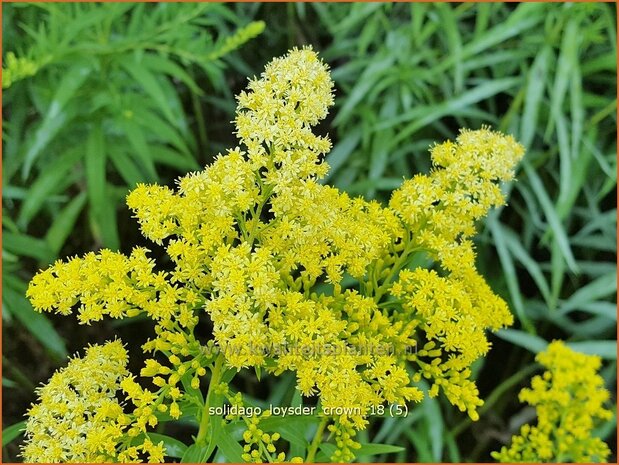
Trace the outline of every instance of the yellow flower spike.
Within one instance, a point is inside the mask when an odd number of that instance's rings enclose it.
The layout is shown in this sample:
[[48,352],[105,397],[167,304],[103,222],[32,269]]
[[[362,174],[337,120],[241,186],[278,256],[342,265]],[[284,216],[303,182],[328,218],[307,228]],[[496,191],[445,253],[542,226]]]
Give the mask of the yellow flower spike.
[[521,427],[520,434],[513,437],[510,445],[502,447],[501,451],[492,453],[492,457],[502,462],[573,462],[577,463],[598,462],[605,462],[610,452],[609,447],[599,438],[592,435],[593,429],[599,421],[612,419],[612,412],[604,407],[611,395],[604,385],[604,379],[598,374],[601,364],[601,357],[582,354],[572,350],[561,341],[553,341],[544,352],[538,354],[535,359],[547,369],[542,376],[536,376],[532,379],[531,388],[523,388],[520,393],[519,400],[535,407],[538,415],[537,425],[533,426],[526,424]]
[[[94,462],[122,460],[131,456],[131,451],[122,451],[121,441],[138,428],[127,428],[131,422],[116,398],[125,385],[134,395],[138,392],[126,368],[128,361],[127,353],[120,340],[100,345],[93,345],[87,348],[84,356],[71,358],[67,366],[57,371],[47,384],[37,389],[39,402],[29,410],[25,433],[26,440],[22,449],[22,456],[26,462]],[[162,462],[165,451],[162,445],[152,457],[153,461]]]
[[328,109],[333,103],[332,89],[333,85],[326,66],[318,59],[317,55],[309,46],[300,50],[294,49],[284,57],[274,59],[266,67],[260,79],[253,79],[248,86],[249,92],[242,92],[238,97],[238,108],[236,121],[237,133],[240,139],[250,147],[262,142],[273,143],[282,148],[293,146],[309,147],[316,146],[327,149],[322,139],[314,135],[309,128],[326,117]]
[[485,216],[491,207],[503,205],[504,201],[498,182],[513,180],[515,166],[524,155],[524,148],[511,137],[485,128],[476,131],[462,130],[455,143],[450,141],[434,146],[431,151],[434,170],[428,175],[418,175],[403,183],[401,187],[393,193],[389,206],[413,231],[413,240],[420,246],[432,252],[447,270],[458,273],[462,269],[474,268],[474,255],[471,244],[466,239],[475,233],[475,221]]

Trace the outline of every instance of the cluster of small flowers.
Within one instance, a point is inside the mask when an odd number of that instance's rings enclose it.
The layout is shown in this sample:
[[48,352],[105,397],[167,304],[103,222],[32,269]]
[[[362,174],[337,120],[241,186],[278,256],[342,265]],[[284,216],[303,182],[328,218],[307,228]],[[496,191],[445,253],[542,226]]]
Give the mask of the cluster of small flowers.
[[[261,416],[255,416],[248,420],[247,428],[243,434],[243,440],[246,443],[243,448],[244,452],[242,458],[248,462],[263,463],[267,462],[270,463],[274,462],[281,463],[285,461],[285,453],[281,451],[278,455],[275,443],[281,437],[279,433],[268,434],[259,427],[260,419],[270,417],[270,411],[266,410]],[[293,462],[298,461],[298,456]]]
[[36,61],[26,57],[16,57],[15,52],[7,52],[4,62],[5,66],[2,70],[2,89],[8,88],[15,82],[22,79],[35,75],[38,71],[50,58],[46,58],[42,60]]
[[355,451],[361,447],[361,444],[354,440],[356,435],[357,425],[345,416],[341,416],[336,418],[333,424],[328,425],[328,429],[334,436],[335,440],[335,444],[337,448],[331,458],[335,462],[351,462],[355,457]]
[[[271,409],[260,410],[258,414],[248,416],[237,413],[230,413],[220,420],[225,423],[240,420],[244,421],[246,428],[242,435],[244,443],[242,457],[246,462],[261,463],[286,463],[286,454],[282,452],[277,453],[276,443],[280,440],[281,436],[278,432],[270,433],[262,429],[265,421],[272,417]],[[232,394],[229,387],[226,383],[222,383],[216,387],[215,392],[220,395],[224,396],[230,404],[230,412],[241,412],[248,409],[244,401],[241,393]],[[287,461],[290,463],[302,463],[304,458],[296,456]]]
[[26,441],[21,454],[26,462],[60,463],[69,462],[95,463],[112,462],[137,462],[143,457],[152,463],[161,463],[164,457],[163,441],[155,445],[146,435],[139,441],[132,441],[126,433],[128,428],[134,428],[135,416],[125,414],[118,397],[129,374],[126,366],[128,361],[127,352],[118,340],[101,345],[89,346],[83,358],[74,357],[66,367],[55,373],[46,385],[37,389],[39,402],[29,410],[25,433]]
[[614,414],[604,407],[610,396],[609,392],[604,386],[604,379],[598,374],[601,364],[600,357],[587,355],[575,352],[560,341],[553,341],[545,351],[537,355],[536,360],[548,369],[540,376],[536,376],[532,379],[531,388],[523,388],[518,399],[536,408],[538,420],[535,426],[526,424],[521,427],[520,434],[513,437],[510,446],[504,446],[500,452],[493,452],[492,456],[502,462],[569,462],[582,463],[605,462],[610,452],[608,446],[599,438],[592,435],[594,427],[602,420],[611,420]]
[[[512,179],[514,166],[523,155],[522,147],[509,137],[484,129],[462,132],[455,142],[447,142],[432,148],[433,171],[407,181],[394,193],[388,207],[349,196],[319,182],[329,168],[322,158],[330,148],[329,138],[314,134],[311,127],[324,118],[333,102],[332,84],[327,67],[309,47],[272,61],[238,98],[236,132],[244,148],[231,149],[203,171],[180,178],[177,190],[155,185],[140,185],[126,197],[145,237],[166,248],[175,268],[168,272],[156,271],[144,248],[136,248],[129,257],[108,250],[58,263],[33,278],[27,294],[36,309],[67,314],[77,307],[80,322],[89,323],[107,315],[118,318],[144,313],[156,322],[156,337],[143,347],[167,358],[169,367],[149,358],[141,375],[151,377],[158,391],[138,390],[135,380],[125,381],[124,387],[137,408],[138,430],[157,423],[157,412],[168,412],[173,419],[181,416],[183,393],[176,385],[189,377],[195,390],[215,358],[207,355],[214,344],[226,348],[226,369],[262,368],[276,376],[286,371],[296,372],[298,389],[305,396],[318,395],[324,408],[355,408],[363,413],[334,418],[331,426],[339,439],[337,460],[352,458],[354,432],[365,428],[371,407],[387,402],[402,403],[422,401],[423,394],[417,385],[422,376],[433,380],[432,396],[442,389],[450,402],[476,419],[476,409],[482,402],[470,374],[470,364],[490,349],[484,332],[510,324],[513,317],[476,271],[471,236],[475,231],[475,221],[504,200],[497,182]],[[249,348],[270,345],[332,346],[338,355],[288,352],[274,357]],[[193,336],[200,312],[207,313],[213,324],[213,339],[205,347]],[[406,267],[422,254],[437,261],[442,273]],[[393,346],[388,355],[346,351],[347,346]],[[358,280],[358,289],[342,289],[345,274]],[[405,349],[423,344],[423,348],[415,353]]]

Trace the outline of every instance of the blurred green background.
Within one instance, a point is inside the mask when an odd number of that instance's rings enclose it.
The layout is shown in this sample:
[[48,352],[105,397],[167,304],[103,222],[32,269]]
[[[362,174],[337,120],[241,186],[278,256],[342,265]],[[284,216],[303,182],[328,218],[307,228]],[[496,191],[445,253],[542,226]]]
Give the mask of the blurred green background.
[[[325,3],[246,4],[39,4],[3,4],[3,300],[3,429],[20,422],[34,395],[34,388],[88,342],[101,342],[118,333],[134,352],[150,333],[147,323],[135,319],[81,327],[72,319],[34,313],[23,293],[33,273],[60,258],[106,247],[126,251],[141,243],[162,257],[162,249],[143,240],[123,201],[127,191],[138,182],[158,182],[172,186],[175,177],[208,164],[219,151],[237,145],[233,135],[234,95],[273,57],[296,45],[312,44],[331,68],[336,87],[336,106],[319,130],[330,135],[335,146],[327,158],[332,168],[326,181],[353,194],[385,201],[403,179],[429,169],[428,148],[433,142],[455,137],[460,127],[479,128],[483,123],[513,135],[528,148],[515,182],[506,187],[508,206],[493,212],[481,226],[477,242],[479,269],[514,312],[516,324],[492,338],[493,351],[473,367],[485,404],[475,425],[441,399],[427,400],[404,419],[375,419],[361,440],[404,446],[403,452],[358,458],[362,461],[490,461],[489,451],[498,449],[535,412],[519,404],[516,395],[534,373],[533,356],[554,338],[566,339],[575,350],[603,356],[607,388],[616,391],[616,122],[616,8],[612,3],[329,4]],[[19,425],[3,434],[3,461],[18,461]],[[242,390],[262,399],[288,378],[258,384],[248,375]],[[597,431],[611,445],[616,462],[616,418]]]

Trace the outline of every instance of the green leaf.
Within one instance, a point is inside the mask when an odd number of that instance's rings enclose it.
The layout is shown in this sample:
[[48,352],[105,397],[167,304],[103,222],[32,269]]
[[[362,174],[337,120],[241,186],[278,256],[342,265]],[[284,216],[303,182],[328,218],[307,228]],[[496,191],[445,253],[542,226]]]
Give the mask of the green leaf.
[[566,232],[551,201],[541,180],[538,175],[527,160],[524,160],[522,164],[524,168],[529,181],[545,214],[558,246],[562,252],[562,255],[569,268],[574,272],[578,272],[578,267],[574,258]]
[[617,271],[604,275],[575,291],[560,307],[560,313],[567,313],[574,310],[579,310],[583,305],[605,297],[609,297],[616,294],[617,288]]
[[593,340],[589,341],[566,342],[568,346],[575,351],[590,355],[597,355],[605,359],[613,360],[617,359],[617,340]]
[[150,148],[153,159],[157,162],[177,169],[184,172],[192,170],[199,170],[200,166],[194,159],[161,145],[157,145]]
[[192,153],[187,144],[187,143],[174,127],[154,113],[145,109],[135,109],[134,116],[135,119],[146,133],[151,135],[155,139],[170,145],[174,147],[185,156],[193,160]]
[[130,58],[124,57],[121,63],[123,67],[131,76],[154,101],[157,105],[159,109],[168,121],[174,126],[179,127],[173,112],[172,112],[164,91],[154,75],[145,67],[139,63],[139,58]]
[[452,434],[448,432],[445,436],[445,440],[447,447],[450,462],[455,463],[462,462],[461,457],[458,445]]
[[406,450],[404,447],[385,444],[367,443],[369,444],[361,444],[361,447],[355,451],[355,454],[361,456],[370,456],[382,454],[395,453]]
[[350,29],[358,25],[362,24],[363,21],[378,10],[382,8],[381,3],[368,3],[366,4],[359,3],[355,4],[351,4],[349,12],[343,20],[336,23],[332,31],[333,34],[337,34],[338,32]]
[[505,237],[502,231],[502,226],[498,220],[496,212],[492,212],[489,216],[487,223],[491,232],[503,271],[512,302],[515,308],[516,314],[521,323],[527,332],[534,333],[535,329],[526,315],[516,271],[512,256],[507,246]]
[[545,350],[548,344],[548,342],[541,338],[541,337],[526,333],[522,331],[514,329],[501,329],[494,334],[500,338],[535,353],[541,352]]
[[371,154],[369,170],[369,179],[373,181],[382,178],[387,167],[390,154],[390,141],[393,140],[394,134],[393,130],[385,130],[378,133],[374,139]]
[[288,393],[293,392],[296,394],[297,390],[295,390],[296,380],[291,372],[287,372],[278,377],[274,377],[270,379],[274,384],[270,386],[269,391],[270,393],[267,402],[271,405],[283,405],[284,400]]
[[423,128],[433,122],[447,115],[453,116],[462,111],[471,105],[486,99],[515,87],[521,82],[521,77],[511,77],[484,82],[472,89],[465,92],[457,97],[445,101],[435,105],[421,105],[392,119],[388,119],[376,126],[376,130],[381,130],[404,122],[409,123],[398,134],[391,143],[395,146],[410,138],[412,134]]
[[25,297],[26,285],[15,278],[4,277],[3,282],[3,299],[4,305],[11,308],[11,313],[29,332],[34,337],[45,347],[56,360],[62,360],[66,358],[68,354],[64,340],[58,334],[46,316],[35,311]]
[[22,421],[3,429],[2,434],[2,447],[4,447],[11,442],[21,435],[25,429],[26,421]]
[[[589,170],[595,151],[590,149],[589,142],[595,137],[589,133],[585,142],[587,142],[578,155],[571,164],[571,171],[572,175],[569,184],[569,189],[563,191],[563,195],[559,197],[556,208],[559,218],[564,219],[571,213],[573,206],[582,190],[583,185],[587,182]],[[547,238],[552,232],[548,230],[544,235],[542,240],[547,240]]]
[[552,49],[548,44],[538,53],[528,74],[527,80],[528,80],[521,123],[520,142],[525,148],[529,148],[534,137],[537,127],[537,121],[545,86]]
[[[306,438],[306,434],[311,425],[320,423],[320,419],[315,416],[287,416],[285,417],[270,417],[261,421],[261,428],[267,431],[279,432],[283,438],[289,442],[298,449],[305,450],[309,444]],[[297,452],[292,455],[299,455],[304,452]]]
[[91,131],[87,143],[85,163],[86,178],[88,187],[88,197],[91,209],[97,212],[101,212],[107,200],[105,195],[106,181],[106,154],[102,129],[100,124],[96,124]]
[[405,431],[406,436],[414,446],[417,456],[417,460],[420,462],[433,462],[431,440],[428,436],[425,428],[415,427]]
[[392,69],[395,58],[393,55],[389,55],[372,61],[360,77],[355,87],[347,96],[345,103],[340,109],[333,123],[334,125],[338,126],[347,122],[351,117],[353,113],[353,109],[365,98],[367,94],[384,73]]
[[447,43],[449,51],[449,55],[454,65],[454,87],[455,93],[459,93],[463,91],[464,79],[462,52],[462,39],[458,22],[454,10],[450,4],[442,3],[438,3],[434,6],[438,11]]
[[504,240],[505,244],[511,253],[527,270],[537,285],[539,290],[548,304],[551,302],[551,297],[548,283],[539,265],[528,253],[522,245],[520,238],[508,227],[497,222],[498,232]]
[[148,433],[148,437],[154,444],[158,444],[159,442],[163,441],[166,451],[165,455],[169,457],[178,458],[182,458],[188,449],[188,446],[182,442],[172,437],[165,435],[157,433]]
[[46,242],[43,240],[32,237],[25,234],[20,234],[5,232],[3,235],[3,247],[7,250],[19,256],[26,256],[34,258],[40,262],[47,264],[54,260],[54,254]]
[[205,463],[208,458],[207,453],[207,446],[201,446],[197,444],[193,444],[188,447],[183,454],[180,459],[180,463]]
[[325,161],[329,164],[330,169],[325,181],[335,173],[340,167],[344,166],[350,156],[358,145],[361,139],[362,131],[362,127],[357,127],[349,132],[341,141],[339,141],[327,156]]
[[142,65],[154,71],[167,74],[181,81],[194,93],[198,95],[203,95],[202,91],[188,73],[182,68],[174,62],[162,56],[157,55],[150,53],[146,53],[141,59]]
[[226,425],[225,428],[222,424],[223,420],[219,418],[212,418],[213,434],[213,442],[228,462],[239,463],[245,462],[242,457],[243,449],[238,442],[233,439],[231,432],[232,425]]
[[434,462],[442,462],[443,449],[444,431],[443,417],[437,399],[427,397],[429,398],[424,399],[423,406],[425,413],[425,417],[427,428],[427,433],[431,440],[431,447]]
[[25,200],[20,210],[17,222],[22,229],[25,229],[34,216],[37,214],[53,194],[57,193],[61,183],[75,168],[75,166],[82,156],[83,152],[81,148],[72,148],[47,165],[40,176],[34,181],[27,191]]
[[481,33],[473,40],[465,44],[462,48],[460,56],[447,56],[443,62],[430,71],[434,75],[441,75],[444,71],[452,66],[459,60],[465,60],[482,54],[483,51],[490,49],[496,45],[505,42],[510,38],[518,35],[527,30],[532,28],[542,21],[544,17],[543,11],[544,7],[539,5],[533,5],[521,4],[516,9],[506,20],[498,22],[496,26]]
[[337,448],[335,444],[327,443],[321,443],[319,446],[319,452],[316,456],[316,463],[327,463],[331,462],[331,456],[336,452]]
[[67,104],[75,95],[92,71],[91,67],[83,63],[77,63],[63,73],[63,77],[57,89],[41,124],[34,134],[33,142],[29,147],[25,155],[24,163],[22,169],[22,178],[27,178],[35,161],[44,149],[69,118],[67,110]]
[[141,164],[141,167],[146,173],[150,182],[159,180],[155,167],[152,152],[149,148],[143,131],[135,122],[128,118],[122,118],[124,119],[119,119],[118,124],[125,133],[130,144],[134,151],[136,160]]
[[118,251],[120,244],[116,223],[115,203],[111,200],[107,194],[106,169],[106,151],[102,128],[100,124],[95,124],[91,131],[87,144],[85,163],[86,176],[91,220],[93,224],[93,234],[108,248]]
[[73,232],[75,224],[83,208],[86,203],[87,197],[85,193],[81,192],[67,204],[57,216],[48,231],[45,238],[46,241],[54,255],[58,255],[69,235]]
[[19,385],[16,382],[8,378],[2,377],[2,387],[5,388],[15,388]]
[[577,310],[595,315],[602,316],[608,319],[612,320],[617,321],[617,306],[614,302],[598,301],[589,301],[591,302],[584,303],[578,306]]
[[132,189],[140,182],[147,182],[148,176],[140,170],[140,169],[135,163],[127,154],[123,147],[113,146],[115,147],[109,147],[108,153],[113,164],[119,174],[123,179],[129,188]]
[[553,86],[551,98],[551,111],[546,132],[547,136],[552,129],[557,117],[561,114],[562,105],[567,91],[573,67],[578,59],[578,44],[581,34],[579,34],[577,17],[569,20],[563,35],[560,54],[557,64],[557,69]]

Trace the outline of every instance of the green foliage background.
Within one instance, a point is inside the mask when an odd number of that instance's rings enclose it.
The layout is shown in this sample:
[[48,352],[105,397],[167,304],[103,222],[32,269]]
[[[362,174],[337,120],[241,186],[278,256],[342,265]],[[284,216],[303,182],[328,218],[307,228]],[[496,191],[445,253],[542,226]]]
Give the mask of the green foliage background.
[[[517,403],[516,394],[536,369],[532,357],[554,338],[566,339],[574,349],[604,357],[607,387],[616,391],[616,108],[616,10],[614,4],[431,4],[303,4],[14,4],[3,4],[3,288],[3,428],[21,421],[37,384],[47,379],[68,354],[118,333],[135,351],[148,336],[149,327],[137,319],[79,328],[73,320],[34,313],[23,293],[34,272],[57,259],[104,247],[126,251],[142,241],[123,201],[127,191],[139,181],[172,184],[175,177],[208,163],[217,152],[236,144],[232,132],[235,93],[272,58],[292,47],[310,43],[330,65],[336,86],[336,105],[324,127],[335,144],[327,159],[332,167],[327,182],[354,194],[385,201],[406,176],[429,169],[428,145],[455,136],[460,127],[477,128],[484,124],[512,134],[528,148],[515,182],[507,188],[508,206],[492,213],[481,226],[477,244],[479,269],[515,312],[516,326],[497,335],[490,356],[473,367],[484,399],[480,421],[473,425],[441,399],[425,401],[404,419],[375,420],[361,441],[399,445],[405,449],[366,448],[359,461],[483,461],[535,414]],[[239,387],[259,401],[284,402],[293,380],[285,377],[260,384],[249,374]],[[3,435],[3,461],[17,461],[18,426]],[[616,419],[599,429],[615,451]],[[189,435],[190,424],[175,433]]]

